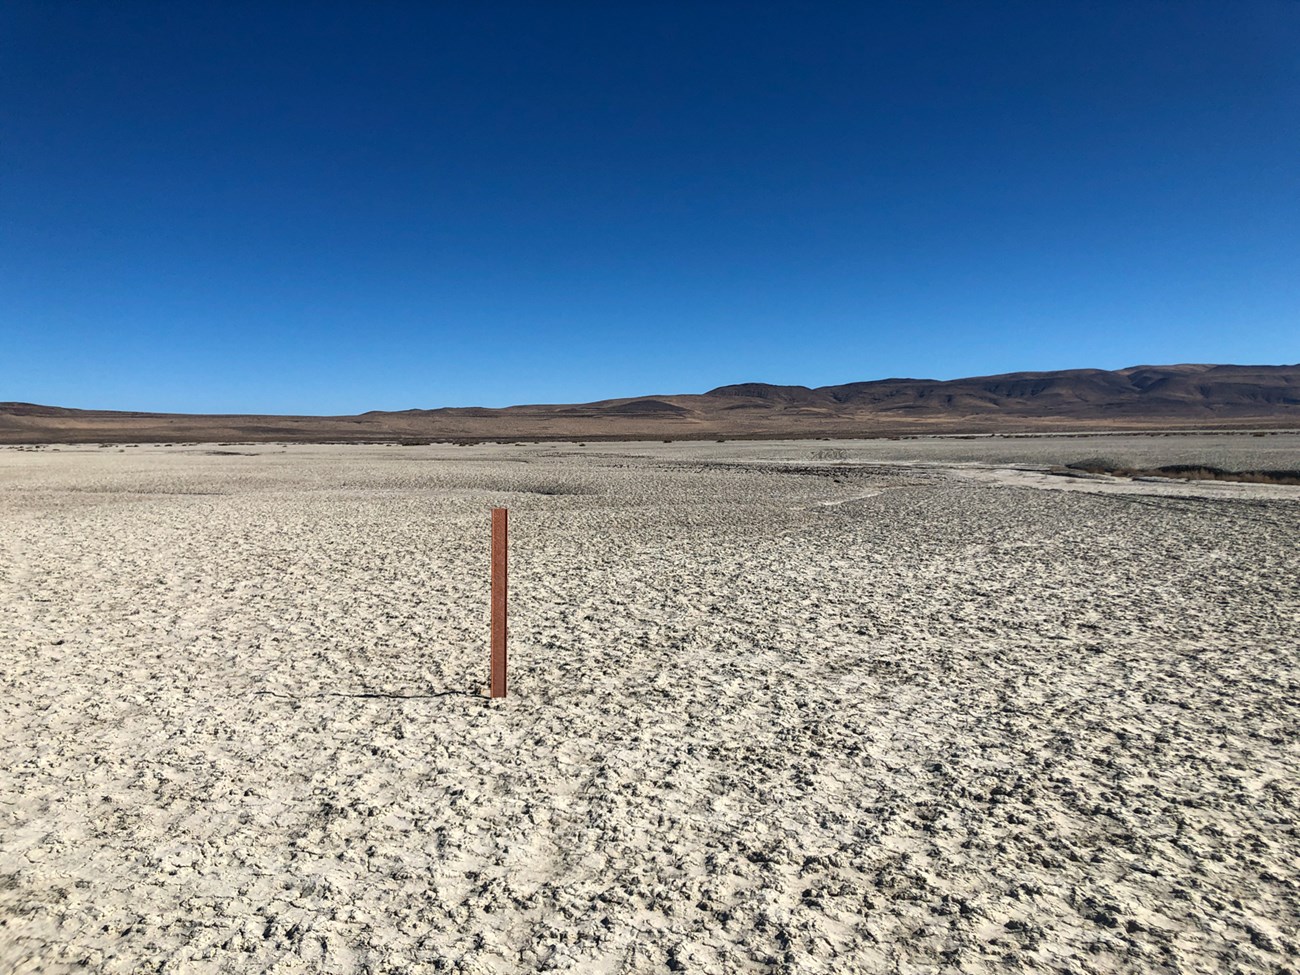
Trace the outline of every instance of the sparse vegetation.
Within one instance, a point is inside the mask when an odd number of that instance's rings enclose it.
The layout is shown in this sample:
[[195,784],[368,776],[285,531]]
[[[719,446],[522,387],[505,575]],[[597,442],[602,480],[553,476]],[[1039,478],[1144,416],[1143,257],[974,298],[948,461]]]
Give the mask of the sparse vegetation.
[[1064,465],[1067,469],[1095,474],[1112,474],[1119,470],[1123,469],[1123,465],[1110,458],[1094,457],[1071,462]]
[[1189,480],[1214,480],[1264,484],[1300,485],[1300,470],[1246,470],[1234,471],[1204,464],[1174,464],[1145,468],[1128,467],[1107,459],[1092,458],[1087,460],[1073,462],[1064,466],[1068,470],[1130,478],[1143,477],[1154,477]]

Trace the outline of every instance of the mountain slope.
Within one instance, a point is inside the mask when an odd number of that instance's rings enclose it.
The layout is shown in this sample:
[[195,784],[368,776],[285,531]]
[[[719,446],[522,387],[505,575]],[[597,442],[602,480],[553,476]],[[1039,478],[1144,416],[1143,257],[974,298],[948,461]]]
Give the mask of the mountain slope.
[[1113,371],[1093,369],[1017,373],[950,380],[896,378],[813,388],[752,383],[723,386],[702,394],[630,397],[583,404],[524,405],[498,409],[460,407],[328,417],[165,414],[76,410],[23,403],[0,403],[0,443],[256,440],[552,439],[849,436],[1082,429],[1229,428],[1300,428],[1300,366],[1181,365],[1139,366]]

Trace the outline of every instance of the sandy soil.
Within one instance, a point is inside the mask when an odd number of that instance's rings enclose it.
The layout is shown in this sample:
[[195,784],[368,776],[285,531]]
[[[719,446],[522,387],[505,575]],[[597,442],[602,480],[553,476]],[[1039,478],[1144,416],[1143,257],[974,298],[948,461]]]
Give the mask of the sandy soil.
[[[1087,483],[997,467],[1003,457],[912,456],[904,444],[752,444],[430,448],[225,446],[0,452],[0,969],[16,972],[994,972],[1288,972],[1300,967],[1300,488]],[[486,508],[512,510],[512,697],[499,703],[476,696],[486,677]]]

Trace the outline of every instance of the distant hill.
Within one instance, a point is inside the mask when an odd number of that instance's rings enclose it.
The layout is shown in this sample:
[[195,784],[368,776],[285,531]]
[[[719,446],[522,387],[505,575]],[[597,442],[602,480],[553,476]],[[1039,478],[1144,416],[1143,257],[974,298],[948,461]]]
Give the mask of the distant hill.
[[517,406],[499,409],[460,407],[328,417],[239,415],[194,415],[80,410],[21,403],[0,403],[0,443],[69,442],[325,441],[715,438],[848,437],[941,433],[979,433],[1066,430],[1300,428],[1300,366],[1183,365],[1134,367],[1113,371],[1093,369],[1017,373],[952,380],[896,378],[813,388],[752,383],[724,386],[699,394],[640,396],[583,404]]

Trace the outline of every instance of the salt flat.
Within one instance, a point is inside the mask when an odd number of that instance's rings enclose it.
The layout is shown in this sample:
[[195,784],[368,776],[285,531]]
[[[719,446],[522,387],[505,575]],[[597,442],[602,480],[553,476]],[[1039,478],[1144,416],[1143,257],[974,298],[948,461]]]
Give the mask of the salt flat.
[[[1300,467],[1300,437],[1245,437],[400,447],[228,445],[0,451],[0,969],[17,972],[982,972],[1284,972],[1300,963],[1300,486],[1078,482],[1034,470],[1087,456],[1247,467]],[[511,508],[511,698],[485,701],[487,508]]]

